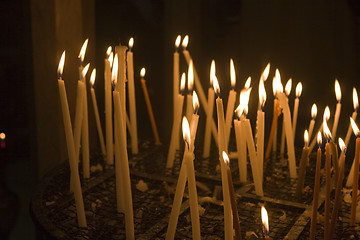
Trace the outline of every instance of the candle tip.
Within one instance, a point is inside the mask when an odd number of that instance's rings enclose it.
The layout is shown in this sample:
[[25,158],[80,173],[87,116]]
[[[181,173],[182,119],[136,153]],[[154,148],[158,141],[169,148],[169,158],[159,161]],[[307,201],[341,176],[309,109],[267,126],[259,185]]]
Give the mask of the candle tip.
[[146,77],[145,76],[146,71],[144,67],[143,67],[140,72],[140,77],[142,78]]
[[65,49],[62,54],[59,62],[58,69],[57,74],[58,72],[58,78],[61,79],[63,72],[64,65],[65,61]]
[[189,41],[189,37],[190,36],[186,35],[183,40],[182,42],[182,46],[185,50],[186,49]]
[[86,39],[83,44],[82,46],[79,54],[78,57],[80,59],[81,63],[82,64],[84,60],[85,56],[85,54],[87,47],[88,43],[88,39]]

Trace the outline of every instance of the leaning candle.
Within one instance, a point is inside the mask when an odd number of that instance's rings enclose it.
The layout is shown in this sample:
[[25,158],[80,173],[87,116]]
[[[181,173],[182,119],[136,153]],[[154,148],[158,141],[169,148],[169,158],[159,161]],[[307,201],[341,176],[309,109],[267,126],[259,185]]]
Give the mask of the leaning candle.
[[[82,143],[82,155],[83,177],[86,179],[90,178],[90,164],[89,143],[89,136],[88,117],[88,113],[87,94],[86,85],[87,84],[84,84],[84,91],[83,98],[84,96],[83,105],[83,120],[81,133],[82,137],[81,139]],[[86,83],[86,75],[87,72],[90,64],[87,64],[84,68],[82,72],[82,82]]]
[[332,132],[331,132],[334,139],[335,139],[336,135],[337,128],[340,115],[341,109],[341,90],[340,85],[337,79],[335,81],[335,91],[337,102],[335,114],[334,121],[333,125]]
[[247,155],[246,144],[246,140],[243,136],[242,124],[240,118],[241,117],[237,110],[235,113],[236,117],[234,120],[234,124],[236,141],[238,162],[239,175],[241,184],[242,183],[246,183],[247,179]]
[[230,59],[230,69],[231,85],[231,89],[229,92],[228,100],[227,105],[225,122],[226,136],[226,145],[227,147],[229,142],[230,136],[231,124],[233,117],[234,108],[236,96],[235,86],[236,84],[236,78],[234,64],[232,59]]
[[103,156],[105,159],[106,153],[106,152],[104,140],[103,133],[101,125],[100,119],[97,102],[95,92],[94,86],[96,75],[96,69],[94,68],[91,74],[90,81],[90,88],[93,105],[94,112],[97,129],[98,133],[101,150]]
[[144,78],[145,74],[145,68],[142,68],[140,72],[142,88],[145,100],[147,107],[149,117],[151,124],[151,125],[155,140],[155,144],[157,145],[161,145],[161,144],[154,116],[153,112],[152,107],[147,89],[146,82]]
[[64,126],[66,140],[68,152],[69,162],[71,174],[73,181],[72,185],[74,190],[74,194],[77,216],[78,223],[80,227],[87,227],[84,205],[82,194],[80,179],[78,169],[78,164],[76,159],[76,155],[73,135],[69,110],[66,91],[64,82],[62,79],[62,75],[65,59],[65,50],[62,55],[59,63],[58,72],[58,81],[60,100],[62,111]]
[[111,63],[113,59],[110,56],[111,51],[111,47],[109,47],[107,52],[109,57],[109,58],[105,60],[104,82],[105,100],[105,122],[106,144],[106,162],[108,165],[112,165],[114,161],[113,146],[113,139],[112,106],[112,96],[111,75]]
[[227,170],[227,175],[229,186],[229,190],[233,215],[233,222],[235,230],[235,237],[237,240],[241,240],[240,225],[238,213],[237,205],[235,197],[235,193],[233,185],[231,171],[229,162],[229,158],[225,151],[223,151],[222,154],[223,159],[225,163]]
[[[285,119],[283,118],[282,130],[281,139],[280,156],[282,156],[283,158],[285,151],[285,122],[284,124]],[[285,87],[285,93],[287,98],[287,102],[291,91],[292,83],[292,79],[290,78],[286,84]]]
[[173,116],[175,119],[176,112],[177,100],[177,96],[179,92],[179,76],[180,78],[179,71],[179,54],[178,50],[180,45],[181,37],[182,36],[178,35],[175,41],[175,50],[173,56]]
[[303,188],[305,179],[306,169],[308,154],[309,149],[308,144],[309,140],[309,135],[307,130],[305,130],[304,137],[304,146],[303,148],[301,157],[300,162],[299,175],[296,190],[295,194],[298,198],[299,197],[301,196],[303,192]]
[[199,102],[198,97],[195,91],[193,91],[193,98],[192,96],[193,101],[193,105],[194,113],[192,114],[190,126],[191,138],[191,143],[190,150],[192,151],[194,150],[194,146],[197,130],[199,118]]
[[303,83],[299,82],[296,87],[296,97],[294,103],[294,107],[293,116],[292,121],[293,119],[292,126],[293,133],[293,137],[295,140],[296,129],[298,113],[299,101],[299,97],[301,96],[302,90],[302,84]]
[[263,182],[263,168],[264,150],[264,146],[265,126],[265,113],[263,110],[264,105],[266,100],[266,93],[263,80],[260,80],[259,87],[259,99],[260,107],[257,113],[257,133],[256,138],[257,152],[258,163],[260,168],[260,172],[261,182]]
[[262,206],[261,209],[261,215],[263,227],[263,229],[265,240],[268,240],[269,238],[269,227],[268,214],[264,206]]
[[129,49],[127,53],[127,69],[128,85],[129,103],[130,119],[130,123],[131,131],[130,129],[131,142],[131,146],[132,154],[137,154],[138,152],[138,147],[137,126],[137,120],[136,109],[135,90],[134,77],[133,56],[133,52],[131,51],[133,46],[134,40],[133,38],[130,38],[129,43]]
[[78,80],[77,90],[76,99],[75,118],[74,125],[74,140],[76,155],[77,162],[79,162],[79,154],[80,148],[81,132],[82,127],[83,111],[83,103],[84,99],[83,95],[85,94],[84,85],[86,84],[80,80]]
[[311,112],[311,120],[309,126],[309,138],[311,138],[313,130],[315,123],[315,119],[317,115],[317,107],[315,103],[312,105]]
[[326,120],[323,120],[323,127],[324,135],[326,139],[325,152],[325,175],[326,179],[325,194],[325,206],[324,213],[325,211],[324,228],[324,239],[327,239],[327,235],[329,231],[329,227],[330,221],[329,223],[330,213],[330,203],[331,183],[331,152],[330,145],[331,137],[331,133],[328,127]]
[[350,119],[354,134],[355,134],[356,138],[356,146],[355,151],[354,166],[353,179],[352,198],[351,209],[350,226],[354,226],[355,224],[356,216],[356,212],[358,193],[358,187],[359,171],[359,167],[360,147],[360,132],[354,120]]
[[310,234],[310,239],[313,240],[315,239],[316,231],[317,218],[318,208],[319,191],[320,185],[320,178],[321,158],[321,147],[322,141],[321,132],[318,132],[317,137],[318,148],[317,153],[316,168],[315,172],[314,187],[313,194],[312,213],[311,219]]
[[193,108],[192,104],[193,104],[192,98],[193,90],[193,83],[194,79],[193,68],[193,63],[194,62],[190,61],[188,69],[188,79],[187,89],[188,91],[186,103],[186,114],[187,118],[191,120],[191,116],[193,112]]

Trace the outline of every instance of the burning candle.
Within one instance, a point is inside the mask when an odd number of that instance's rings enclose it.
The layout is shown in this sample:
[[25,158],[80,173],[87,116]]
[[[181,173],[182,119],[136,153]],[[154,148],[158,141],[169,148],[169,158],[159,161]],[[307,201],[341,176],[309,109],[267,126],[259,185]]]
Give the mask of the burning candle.
[[175,41],[175,50],[173,56],[173,107],[174,119],[175,119],[177,103],[177,96],[179,92],[179,76],[180,78],[179,71],[179,52],[178,52],[181,40],[181,37],[182,36],[178,35]]
[[75,115],[74,128],[74,140],[76,155],[77,162],[79,162],[80,140],[81,140],[81,132],[83,120],[83,106],[84,96],[85,92],[84,87],[85,84],[79,79],[78,81],[76,99]]
[[316,231],[317,218],[318,206],[319,193],[320,183],[320,178],[321,158],[321,147],[322,141],[321,132],[318,132],[317,137],[317,141],[318,147],[317,154],[316,167],[314,183],[313,198],[312,215],[311,220],[310,235],[310,239],[313,240],[315,239]]
[[186,105],[186,115],[188,119],[191,119],[191,116],[193,112],[193,108],[192,103],[193,105],[192,97],[194,77],[193,70],[193,64],[192,59],[189,64],[188,71],[188,80],[187,89],[188,91]]
[[[281,139],[280,156],[282,156],[283,158],[285,151],[285,122],[284,124],[285,119],[283,118],[282,130]],[[288,102],[288,98],[290,94],[292,85],[292,79],[290,78],[286,84],[285,87],[285,91],[286,99]]]
[[309,126],[309,139],[312,135],[313,129],[315,124],[315,120],[317,115],[317,107],[315,103],[312,105],[311,112],[311,120]]
[[62,81],[62,76],[65,59],[65,50],[61,57],[58,68],[58,81],[60,100],[62,111],[64,126],[66,140],[68,152],[69,162],[71,174],[73,181],[72,185],[74,190],[74,195],[77,214],[78,225],[81,227],[87,227],[86,219],[83,200],[80,179],[78,169],[78,164],[76,158],[76,154],[73,135],[70,116],[65,85],[63,79]]
[[336,133],[339,119],[341,110],[341,90],[340,85],[337,79],[335,79],[335,91],[337,102],[335,114],[333,126],[332,131],[332,135],[334,139],[336,137]]
[[228,146],[229,140],[230,138],[231,124],[233,117],[234,108],[236,96],[236,91],[233,89],[235,89],[236,81],[235,69],[234,64],[232,59],[230,59],[230,74],[231,84],[231,88],[229,92],[228,100],[227,105],[225,122],[226,138],[226,146]]
[[[215,76],[215,62],[213,59],[211,63],[210,74],[210,86],[208,90],[208,98],[206,122],[205,128],[204,145],[203,154],[203,158],[207,158],[210,156],[211,138],[211,128],[213,120],[213,108],[215,96],[214,90],[212,86],[213,84],[213,80]],[[214,138],[218,137],[213,134]]]
[[[81,139],[82,143],[82,153],[83,173],[83,177],[87,180],[90,176],[90,164],[89,147],[89,143],[88,122],[88,111],[87,100],[86,79],[86,74],[89,68],[90,64],[87,64],[84,68],[82,72],[82,80],[84,83],[84,91],[83,98],[84,96],[83,105],[83,115],[81,129],[82,135]],[[79,152],[76,153],[79,154]]]
[[3,132],[1,132],[0,135],[0,149],[5,149],[6,147],[6,140],[5,140],[6,138],[6,134]]
[[257,138],[256,136],[257,153],[258,163],[260,168],[260,172],[261,182],[263,182],[263,168],[264,150],[264,146],[265,126],[265,112],[262,110],[265,104],[266,100],[266,93],[264,83],[265,82],[261,79],[259,83],[259,97],[260,107],[257,113]]
[[183,93],[184,95],[185,81],[185,73],[183,73],[181,79],[181,84],[180,91],[177,95],[177,103],[178,103],[176,107],[176,115],[173,122],[172,132],[171,137],[168,154],[167,159],[167,168],[169,168],[173,167],[174,158],[175,156],[176,148],[179,144],[179,135],[180,131],[181,117],[183,109],[183,104],[184,98]]
[[97,102],[95,92],[94,86],[96,75],[96,69],[94,68],[91,74],[90,81],[90,88],[93,105],[94,112],[97,129],[98,133],[101,150],[103,156],[105,159],[106,153],[106,152],[104,140],[103,133],[100,120]]
[[244,136],[244,131],[242,126],[242,122],[240,120],[241,115],[238,110],[238,107],[236,111],[236,117],[234,120],[235,133],[237,150],[238,163],[239,175],[241,184],[242,183],[246,183],[247,179],[247,158],[246,139],[242,136]]
[[147,89],[146,82],[144,78],[146,70],[144,69],[146,68],[142,68],[140,72],[141,80],[142,87],[145,100],[147,107],[149,117],[151,124],[151,125],[155,140],[155,144],[157,145],[161,145],[161,144],[154,116],[153,112],[152,107]]
[[[323,116],[323,120],[328,121],[330,117],[330,111],[328,106],[327,106],[324,111]],[[310,146],[309,147],[309,154],[310,154],[312,150],[315,146],[316,142],[316,135],[311,142]],[[323,130],[323,124],[321,124],[318,130],[318,132],[324,131]]]
[[356,216],[356,212],[358,193],[358,188],[359,170],[360,142],[360,132],[354,120],[352,118],[350,119],[353,131],[356,137],[356,144],[355,153],[354,164],[353,179],[352,198],[351,209],[350,226],[354,226],[355,224]]
[[329,231],[330,217],[330,203],[331,183],[331,151],[330,147],[331,135],[330,129],[328,127],[327,122],[324,118],[323,123],[323,129],[325,138],[327,142],[326,141],[325,150],[325,174],[326,178],[325,195],[325,206],[324,213],[325,211],[324,228],[324,239],[327,239],[327,235]]
[[301,96],[302,90],[302,84],[303,83],[299,82],[296,87],[296,97],[294,103],[293,121],[292,123],[293,123],[292,127],[293,131],[293,138],[295,139],[296,128],[297,122],[298,113],[299,103],[299,97]]
[[134,42],[134,38],[130,38],[128,46],[129,46],[129,49],[127,53],[127,69],[128,85],[129,103],[130,119],[130,123],[131,131],[130,129],[131,142],[131,146],[132,154],[137,154],[138,152],[138,147],[137,126],[137,122],[136,107],[135,92],[134,75],[133,58],[133,54],[132,50]]
[[233,221],[235,232],[235,236],[237,240],[241,240],[240,225],[238,213],[237,205],[235,197],[235,193],[232,181],[232,177],[230,168],[229,159],[228,155],[223,150],[222,155],[222,157],[225,163],[227,170],[227,176],[229,184],[229,190],[233,215]]
[[266,240],[270,239],[269,238],[269,227],[268,214],[264,206],[262,206],[261,209],[261,215],[263,227],[264,236]]
[[193,102],[193,106],[194,112],[192,116],[190,125],[191,139],[191,146],[190,150],[194,151],[194,147],[197,130],[199,118],[199,102],[198,97],[195,91],[193,91],[193,98],[192,96]]
[[306,169],[308,154],[309,149],[308,144],[309,140],[309,135],[307,130],[305,130],[304,135],[304,145],[300,161],[299,176],[295,195],[298,197],[302,196],[304,184],[306,172]]
[[112,112],[112,96],[111,75],[111,67],[113,59],[113,55],[111,51],[111,47],[110,46],[107,50],[108,59],[105,59],[104,83],[105,99],[105,121],[106,143],[106,162],[108,165],[112,165],[114,161],[113,146],[113,133]]

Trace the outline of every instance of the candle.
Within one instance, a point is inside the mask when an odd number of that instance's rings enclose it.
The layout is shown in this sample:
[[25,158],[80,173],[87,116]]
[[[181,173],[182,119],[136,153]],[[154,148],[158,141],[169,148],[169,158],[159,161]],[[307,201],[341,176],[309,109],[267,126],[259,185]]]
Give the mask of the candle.
[[183,105],[184,97],[183,95],[185,86],[185,73],[183,73],[181,79],[181,84],[180,93],[177,94],[177,99],[176,114],[173,123],[171,138],[169,148],[167,159],[167,163],[166,167],[168,168],[172,168],[173,167],[174,157],[175,159],[176,146],[178,146],[179,135],[180,131],[181,117],[183,109]]
[[128,85],[129,103],[130,121],[131,131],[130,129],[131,142],[131,146],[132,154],[137,154],[138,152],[138,147],[137,126],[137,120],[136,109],[135,90],[134,77],[133,56],[133,52],[131,51],[134,43],[134,39],[130,38],[128,46],[129,46],[129,50],[127,52],[127,69]]
[[337,128],[340,115],[341,109],[341,90],[340,85],[337,79],[335,79],[335,91],[337,102],[335,114],[333,126],[332,131],[332,135],[335,140]]
[[[213,120],[213,108],[215,96],[214,90],[212,86],[213,84],[213,79],[215,75],[215,62],[213,59],[211,63],[210,74],[210,86],[208,90],[208,101],[206,113],[207,113],[206,119],[205,132],[204,141],[203,158],[207,158],[210,156],[211,138],[211,128]],[[216,137],[213,133],[214,138],[216,138]]]
[[213,80],[213,85],[216,96],[217,96],[216,101],[217,112],[218,124],[218,133],[219,153],[219,157],[221,170],[222,186],[223,193],[224,211],[224,222],[225,240],[229,240],[233,238],[233,226],[231,210],[231,206],[229,192],[228,184],[229,184],[226,176],[226,172],[225,163],[221,160],[222,156],[222,151],[226,151],[225,138],[226,138],[225,133],[225,122],[224,117],[223,104],[222,100],[220,96],[220,89],[216,75]]
[[195,91],[193,91],[193,98],[192,96],[193,102],[193,106],[194,112],[192,116],[190,125],[191,139],[191,143],[190,150],[194,151],[194,147],[197,130],[199,118],[199,102],[198,97]]
[[97,102],[95,92],[94,86],[96,75],[96,69],[94,68],[91,74],[90,80],[90,84],[91,88],[90,88],[93,105],[94,112],[97,129],[98,133],[101,150],[102,154],[105,160],[106,152],[104,140],[102,128],[101,126],[99,114]]
[[305,130],[304,137],[304,146],[302,152],[300,163],[299,174],[295,196],[299,197],[302,195],[303,191],[304,184],[306,171],[306,166],[307,162],[308,154],[309,149],[308,144],[309,135],[307,130]]
[[[112,99],[111,72],[111,64],[113,60],[111,56],[113,56],[113,54],[111,54],[111,47],[109,47],[107,51],[109,57],[105,61],[104,81],[105,101],[105,121],[106,143],[106,162],[108,165],[112,165],[114,161],[113,155],[113,142],[112,109]],[[117,58],[116,56],[116,61],[118,61]]]
[[231,89],[229,92],[228,100],[227,105],[225,122],[226,136],[226,145],[227,147],[229,142],[230,136],[231,124],[233,117],[234,108],[236,96],[235,86],[236,84],[236,78],[234,64],[232,59],[230,59],[230,67],[231,85]]
[[293,138],[295,139],[296,130],[297,120],[298,113],[299,101],[299,97],[301,96],[302,90],[302,84],[303,83],[299,82],[296,87],[296,97],[294,103],[293,120],[292,131],[293,129]]
[[262,206],[261,209],[261,215],[263,227],[264,236],[266,240],[270,239],[269,238],[269,229],[268,214],[264,206]]
[[246,183],[247,181],[247,156],[246,143],[246,139],[242,136],[244,135],[243,133],[242,124],[240,120],[240,117],[236,111],[237,120],[235,117],[234,122],[235,132],[237,151],[239,175],[241,184],[242,183]]
[[192,101],[193,83],[194,79],[193,74],[193,64],[192,59],[189,64],[188,71],[188,81],[187,90],[188,90],[186,106],[186,115],[188,119],[191,119],[191,116],[193,112],[193,108],[192,105],[193,101]]
[[240,226],[238,212],[237,205],[235,197],[235,193],[232,181],[232,178],[229,161],[229,158],[225,151],[223,151],[222,154],[223,159],[225,163],[227,170],[227,176],[229,185],[229,190],[231,202],[232,211],[234,216],[233,219],[233,223],[235,231],[235,237],[237,240],[241,240],[242,239],[240,231]]
[[147,89],[146,82],[144,78],[145,74],[145,68],[142,68],[140,72],[142,88],[145,100],[147,107],[149,117],[151,124],[151,125],[155,140],[155,144],[157,145],[161,145],[161,144],[154,116],[153,112],[152,107]]
[[328,127],[327,122],[324,118],[323,123],[323,127],[324,135],[327,141],[325,147],[325,174],[326,178],[325,195],[325,206],[324,213],[325,211],[324,228],[324,239],[327,239],[327,235],[329,231],[330,204],[331,183],[331,151],[329,142],[331,141],[331,133]]
[[344,152],[341,159],[340,158],[339,169],[339,174],[336,185],[335,196],[334,204],[330,223],[330,228],[329,237],[330,239],[333,235],[334,230],[337,222],[338,216],[338,211],[340,207],[341,203],[342,195],[341,197],[342,184],[343,180],[344,168],[345,157],[346,147],[344,142],[340,137],[339,139],[339,145],[341,149],[342,152]]
[[[125,46],[119,45],[115,47],[115,51],[118,55],[118,82],[115,86],[120,95],[121,105],[121,109],[123,112],[123,119],[124,123],[128,125],[129,121],[127,121],[126,102],[126,89],[125,85],[126,79],[126,55],[127,47]],[[126,127],[122,133],[125,140],[127,139],[127,129]]]
[[265,126],[265,112],[262,110],[266,101],[266,93],[263,80],[260,80],[259,85],[259,99],[260,107],[257,113],[257,134],[256,136],[257,153],[258,162],[260,169],[261,184],[263,181],[263,168],[264,150],[264,146]]
[[[283,119],[282,130],[281,139],[280,156],[282,156],[283,158],[285,151],[285,128],[284,117]],[[285,93],[287,98],[287,102],[291,91],[292,83],[292,79],[290,78],[287,82],[285,86]]]
[[311,120],[309,126],[309,139],[312,135],[313,129],[314,129],[315,121],[317,114],[317,107],[315,103],[312,105],[311,112]]
[[[261,82],[262,80],[265,84],[265,82],[267,79],[269,74],[270,68],[270,63],[268,63],[261,75],[260,80]],[[259,98],[258,109],[262,108],[261,107],[261,105],[260,100]]]
[[358,188],[359,168],[359,159],[360,153],[359,155],[360,147],[360,132],[354,120],[350,118],[351,123],[354,133],[356,136],[356,146],[355,151],[354,166],[353,179],[352,198],[351,209],[350,226],[354,226],[355,224],[356,216],[356,212],[358,193]]
[[78,80],[77,90],[76,99],[75,115],[74,126],[74,140],[76,155],[77,162],[79,162],[79,156],[80,146],[81,134],[83,115],[83,103],[84,99],[83,95],[85,94],[84,87],[85,83],[80,80]]
[[[330,117],[330,111],[328,106],[327,106],[324,111],[323,116],[323,120],[324,120],[328,121]],[[311,143],[309,147],[309,154],[310,154],[312,150],[315,146],[316,142],[316,135],[311,142]],[[318,130],[318,132],[321,132],[323,129],[323,124],[321,124]]]
[[322,143],[321,132],[318,132],[317,137],[318,148],[317,153],[316,167],[314,183],[313,198],[312,214],[311,219],[310,234],[310,238],[311,240],[315,240],[316,230],[317,219],[318,205],[319,194],[320,182],[320,178],[321,158],[321,145]]
[[77,214],[78,225],[81,227],[87,227],[86,219],[83,200],[80,179],[78,169],[78,164],[77,164],[75,148],[70,116],[68,104],[66,91],[64,82],[62,79],[62,75],[65,59],[65,50],[62,55],[59,63],[58,72],[58,77],[59,75],[58,81],[60,100],[62,111],[64,126],[66,140],[68,152],[69,162],[71,174],[73,181],[73,185],[75,202]]
[[178,50],[180,45],[181,37],[182,36],[178,35],[175,41],[175,50],[173,56],[173,118],[175,119],[177,103],[177,96],[179,92],[179,76],[180,78],[179,71],[179,54]]

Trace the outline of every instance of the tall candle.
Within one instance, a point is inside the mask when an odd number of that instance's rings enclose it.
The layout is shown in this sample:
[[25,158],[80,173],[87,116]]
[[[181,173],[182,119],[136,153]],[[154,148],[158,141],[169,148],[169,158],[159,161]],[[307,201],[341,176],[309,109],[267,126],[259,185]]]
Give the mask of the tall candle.
[[264,146],[265,126],[265,112],[262,110],[264,106],[266,99],[266,93],[263,80],[260,80],[259,85],[259,99],[260,107],[257,113],[257,134],[256,136],[257,153],[258,162],[260,169],[261,184],[263,181],[263,168],[264,150]]
[[311,120],[309,126],[309,139],[311,138],[315,123],[315,121],[317,114],[317,107],[315,103],[312,105],[311,112]]
[[193,108],[192,104],[193,104],[192,98],[193,90],[193,83],[194,79],[193,70],[193,63],[194,62],[190,61],[188,69],[188,80],[187,89],[188,91],[186,105],[186,114],[187,118],[191,120],[191,116],[193,112]]
[[[282,130],[281,139],[280,156],[282,156],[283,158],[285,151],[285,130],[284,117],[283,119]],[[292,79],[290,78],[286,84],[285,87],[285,92],[287,99],[288,102],[288,96],[290,95],[292,84]]]
[[175,41],[175,50],[173,56],[173,117],[175,120],[177,101],[177,96],[179,92],[179,79],[180,75],[179,70],[179,52],[178,52],[180,44],[181,38],[181,37],[182,36],[178,35]]
[[82,124],[83,114],[83,104],[84,98],[83,96],[85,92],[84,89],[84,84],[85,83],[80,80],[78,80],[77,90],[76,99],[75,118],[74,125],[74,140],[76,155],[77,162],[79,162],[79,157],[80,145]]
[[235,86],[236,84],[236,78],[234,64],[232,59],[230,59],[230,69],[231,85],[231,89],[229,92],[228,100],[227,105],[225,122],[226,136],[226,146],[228,146],[229,141],[230,137],[231,123],[232,123],[234,108],[236,96]]
[[[323,116],[323,120],[326,119],[324,120],[328,121],[330,117],[330,110],[328,106],[327,106],[324,111]],[[311,142],[309,148],[309,154],[310,154],[312,150],[315,146],[316,142],[316,135]],[[323,124],[321,124],[318,130],[318,132],[324,131],[323,130]]]
[[65,50],[62,55],[59,63],[58,72],[58,81],[60,100],[62,111],[64,126],[66,140],[68,152],[69,162],[71,174],[73,181],[73,185],[75,202],[77,214],[78,225],[81,227],[87,227],[86,219],[83,200],[80,179],[78,169],[78,164],[76,159],[76,155],[73,135],[70,116],[68,104],[66,91],[64,82],[62,79],[62,75],[65,59]]
[[292,126],[293,133],[293,137],[295,140],[296,129],[298,113],[299,103],[299,97],[301,96],[302,90],[302,84],[303,83],[299,82],[296,87],[296,97],[294,103],[293,119]]
[[84,68],[82,72],[82,77],[81,81],[85,82],[84,83],[84,91],[83,98],[84,96],[83,105],[83,122],[81,126],[83,128],[81,129],[82,135],[81,141],[82,143],[82,157],[83,177],[86,179],[90,178],[90,162],[89,145],[88,114],[87,94],[86,81],[86,74],[88,70],[89,66],[89,64],[87,64]]
[[307,130],[305,130],[304,137],[304,143],[305,143],[303,148],[301,157],[300,162],[299,175],[297,184],[296,191],[295,195],[298,197],[302,196],[304,184],[305,179],[306,169],[308,154],[309,149],[308,144],[309,135]]
[[355,154],[354,163],[353,182],[352,194],[351,211],[350,222],[350,226],[354,226],[355,224],[356,216],[356,212],[358,193],[358,187],[359,171],[359,167],[360,147],[360,132],[354,120],[350,118],[351,123],[354,133],[356,136],[356,143]]
[[198,97],[195,91],[193,91],[193,106],[194,112],[191,118],[190,128],[191,138],[191,143],[190,150],[193,151],[194,151],[194,147],[197,130],[199,118],[199,102]]
[[321,132],[318,132],[317,137],[317,141],[318,145],[316,165],[315,176],[314,182],[313,199],[312,214],[311,219],[310,234],[310,238],[311,240],[315,240],[316,230],[317,219],[318,207],[319,192],[320,186],[320,178],[321,158],[321,145],[322,143]]
[[137,154],[138,152],[138,146],[137,125],[136,105],[135,94],[134,74],[133,59],[133,54],[132,49],[134,41],[134,39],[130,37],[129,44],[129,49],[127,52],[127,66],[128,88],[129,104],[130,118],[130,124],[131,128],[130,132],[131,140],[131,146],[132,154]]
[[331,133],[328,127],[326,120],[323,120],[323,129],[325,137],[327,141],[325,147],[325,175],[326,179],[325,194],[325,206],[324,213],[325,211],[324,228],[324,239],[327,239],[327,235],[329,231],[330,217],[330,203],[331,183],[331,151],[329,142],[331,141]]
[[[112,111],[112,96],[111,75],[111,70],[110,61],[112,61],[112,58],[108,57],[110,58],[105,60],[104,83],[105,99],[105,121],[106,143],[106,162],[108,165],[112,165],[114,161],[113,154],[113,142]],[[109,47],[107,52],[111,51],[111,47]],[[118,61],[117,56],[116,57],[116,61]],[[110,57],[110,52],[108,54]]]
[[90,84],[91,88],[90,88],[93,105],[94,112],[97,129],[102,154],[105,160],[106,152],[104,138],[102,129],[100,119],[98,108],[95,91],[94,86],[96,75],[96,69],[94,68],[91,74],[90,80]]
[[244,134],[242,128],[242,124],[238,116],[238,119],[234,119],[234,123],[236,140],[237,151],[238,155],[237,154],[238,160],[238,165],[240,180],[241,183],[246,183],[247,181],[247,155],[246,144],[246,140],[243,136]]
[[332,135],[335,140],[337,128],[340,115],[341,109],[341,90],[340,85],[337,79],[335,81],[335,91],[337,102],[335,114],[333,126],[332,131]]

